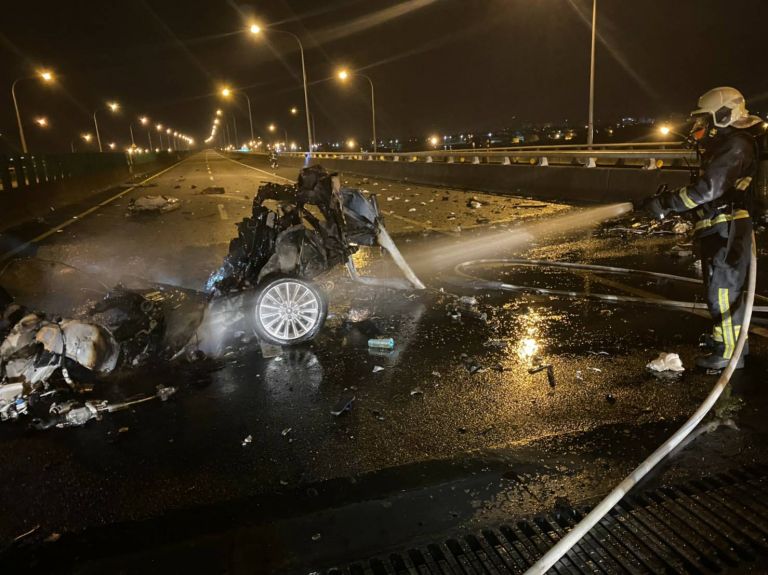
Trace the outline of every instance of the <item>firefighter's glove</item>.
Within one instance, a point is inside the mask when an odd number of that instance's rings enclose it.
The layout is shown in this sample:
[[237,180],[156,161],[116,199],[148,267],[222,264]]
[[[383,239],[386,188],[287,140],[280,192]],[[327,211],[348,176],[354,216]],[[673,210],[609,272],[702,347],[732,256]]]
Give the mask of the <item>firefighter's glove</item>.
[[644,208],[647,214],[655,219],[662,220],[666,217],[670,210],[664,207],[664,196],[655,196],[649,199]]
[[665,207],[665,196],[662,194],[657,194],[640,201],[635,204],[635,210],[640,211],[653,218],[661,220],[665,218],[670,211],[669,208]]

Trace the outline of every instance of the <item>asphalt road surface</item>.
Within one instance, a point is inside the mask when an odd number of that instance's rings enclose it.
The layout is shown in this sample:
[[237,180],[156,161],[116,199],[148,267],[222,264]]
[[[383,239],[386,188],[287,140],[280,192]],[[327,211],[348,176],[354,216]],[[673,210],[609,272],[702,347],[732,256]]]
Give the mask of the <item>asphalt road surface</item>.
[[[709,328],[702,315],[653,307],[470,289],[457,283],[452,265],[470,258],[523,257],[614,265],[695,276],[694,257],[669,255],[673,246],[690,242],[689,236],[634,234],[633,218],[566,229],[545,223],[584,212],[570,222],[589,224],[588,212],[572,206],[342,175],[345,184],[377,194],[390,233],[429,290],[415,293],[360,287],[338,270],[321,279],[330,299],[330,318],[313,343],[266,359],[249,334],[238,334],[220,357],[156,365],[106,379],[95,392],[115,400],[135,397],[163,383],[180,387],[169,401],[143,404],[78,428],[31,431],[24,420],[0,424],[0,541],[10,546],[15,561],[81,572],[148,572],[189,565],[208,571],[300,571],[465,526],[550,510],[558,500],[589,501],[612,487],[697,407],[717,377],[694,371],[698,335]],[[200,291],[225,254],[237,222],[248,214],[259,182],[295,180],[295,169],[269,170],[261,159],[231,159],[210,150],[192,156],[107,205],[22,251],[28,258],[7,264],[0,281],[19,301],[65,316],[104,285],[137,278]],[[762,460],[766,339],[756,332],[751,339],[751,360],[714,416],[726,424],[697,439],[658,473],[655,480],[689,476]],[[478,266],[477,276],[514,283],[583,291],[693,299],[697,289],[651,280],[508,266]],[[170,213],[138,218],[125,216],[129,200],[149,193],[177,196],[183,207]],[[644,366],[661,351],[679,352],[687,371],[675,381],[655,379]],[[354,258],[364,274],[390,276],[399,272],[378,249],[362,249]],[[372,353],[365,342],[374,335],[396,339],[394,353]],[[51,219],[12,238],[31,238],[61,222]],[[455,314],[459,295],[474,295],[479,303]],[[351,409],[338,417],[330,414],[335,405],[354,397]],[[346,321],[351,310],[364,310],[371,317],[362,323]],[[552,365],[552,381],[545,370],[530,373],[538,365]],[[209,187],[223,187],[224,193],[204,193]]]

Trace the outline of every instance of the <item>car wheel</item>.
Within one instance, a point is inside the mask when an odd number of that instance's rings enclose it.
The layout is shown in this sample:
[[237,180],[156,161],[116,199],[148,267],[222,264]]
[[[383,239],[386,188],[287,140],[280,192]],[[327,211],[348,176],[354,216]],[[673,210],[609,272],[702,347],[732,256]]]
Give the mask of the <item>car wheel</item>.
[[294,278],[285,277],[272,280],[259,291],[252,311],[254,331],[259,338],[269,343],[284,346],[296,345],[313,339],[324,323],[327,313],[327,302],[322,292],[312,283]]

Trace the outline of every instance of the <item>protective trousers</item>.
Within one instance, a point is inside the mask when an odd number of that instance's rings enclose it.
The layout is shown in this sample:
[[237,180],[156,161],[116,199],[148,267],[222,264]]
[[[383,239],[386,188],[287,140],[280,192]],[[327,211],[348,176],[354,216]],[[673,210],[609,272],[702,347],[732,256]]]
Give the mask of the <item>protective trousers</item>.
[[712,333],[714,340],[722,345],[724,359],[730,359],[733,354],[744,316],[744,301],[743,292],[751,257],[752,231],[752,221],[748,217],[721,224],[723,229],[700,238],[699,247],[708,308],[714,324]]

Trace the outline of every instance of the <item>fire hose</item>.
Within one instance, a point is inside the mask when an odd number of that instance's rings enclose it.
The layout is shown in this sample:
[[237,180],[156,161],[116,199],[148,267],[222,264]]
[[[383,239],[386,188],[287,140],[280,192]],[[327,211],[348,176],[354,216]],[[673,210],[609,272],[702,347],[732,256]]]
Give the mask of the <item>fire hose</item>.
[[[746,342],[753,311],[768,311],[766,306],[754,307],[757,265],[755,239],[753,234],[743,325],[738,337],[733,355],[709,394],[687,421],[682,426],[639,465],[563,537],[526,571],[526,575],[539,575],[547,572],[598,523],[602,520],[625,495],[646,475],[671,452],[680,445],[699,424],[715,404],[729,382]],[[706,308],[703,304],[670,300],[650,300],[642,298],[517,286],[497,281],[479,279],[466,273],[465,269],[481,264],[511,264],[569,268],[621,274],[629,273],[698,283],[696,279],[644,271],[593,265],[518,259],[498,259],[494,260],[475,260],[458,264],[455,269],[459,276],[470,281],[473,287],[481,289],[500,289],[506,291],[528,291],[542,294],[571,297],[579,297],[618,302],[639,302],[678,308]]]

